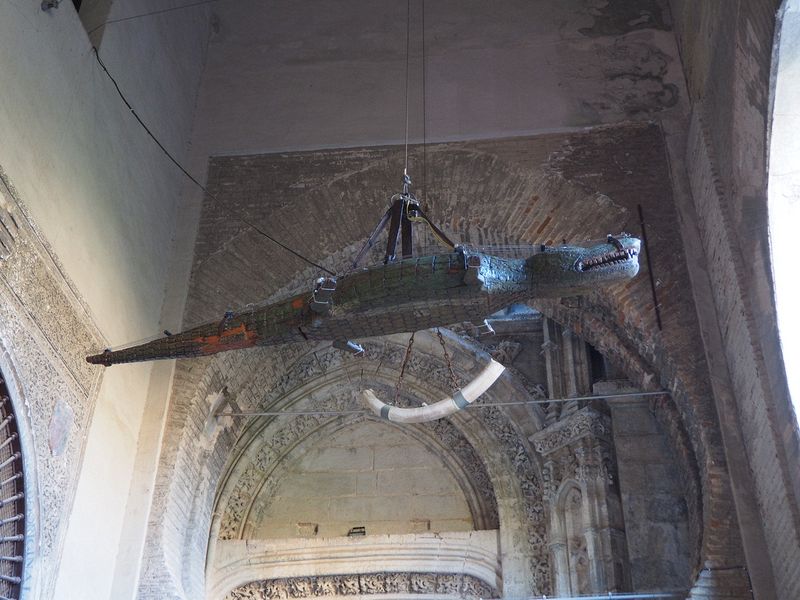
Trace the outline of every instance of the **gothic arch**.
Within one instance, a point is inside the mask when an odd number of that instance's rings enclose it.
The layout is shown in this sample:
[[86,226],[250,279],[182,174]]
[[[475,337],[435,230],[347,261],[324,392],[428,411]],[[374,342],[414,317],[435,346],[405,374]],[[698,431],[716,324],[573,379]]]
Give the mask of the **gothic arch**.
[[[517,582],[527,589],[547,590],[549,578],[541,508],[540,469],[525,437],[500,409],[479,409],[484,415],[458,414],[450,422],[424,424],[414,430],[430,438],[429,430],[452,441],[447,444],[472,458],[457,457],[456,461],[484,462],[496,495],[502,535],[506,536],[505,545],[517,548],[519,557],[507,559],[527,564],[510,570],[531,572],[536,582]],[[348,358],[329,348],[305,355],[290,369],[285,388],[293,390],[269,405],[265,399],[253,405],[271,409],[320,409],[331,406],[329,390],[337,385],[345,385],[360,376],[359,370],[380,367],[381,374],[364,380],[364,384],[391,387],[396,379],[405,349],[406,336],[395,336],[380,342],[376,341],[365,344],[367,357],[356,363],[346,363]],[[230,466],[221,477],[211,535],[212,541],[221,533],[224,539],[243,527],[243,516],[249,509],[234,502],[238,525],[232,529],[222,508],[232,487],[245,482],[246,496],[252,500],[253,491],[261,484],[248,482],[253,476],[253,468],[243,458],[264,427],[275,427],[269,419],[254,419],[245,429],[232,453]],[[406,387],[412,396],[425,399],[447,393],[447,372],[436,337],[428,333],[419,333],[405,379]],[[448,333],[455,369],[464,380],[480,366],[472,352],[481,352],[476,348],[469,348],[456,336]],[[509,377],[496,385],[486,396],[486,402],[504,398],[526,398],[529,393],[513,378]],[[539,422],[542,417],[538,408],[515,407],[511,410],[522,418]],[[270,430],[269,440],[288,437],[280,428]],[[250,393],[245,389],[231,390],[229,385],[229,392],[239,397]],[[247,384],[265,389],[259,377]],[[473,467],[470,477],[487,478]],[[520,539],[519,526],[531,530]],[[333,405],[346,408],[359,405],[340,404],[342,397]],[[308,428],[316,428],[319,423],[309,420]],[[297,442],[296,436],[290,436],[292,446]],[[273,454],[272,450],[265,449],[262,454]],[[498,448],[507,458],[498,457]],[[483,499],[483,507],[491,501]]]
[[[490,456],[491,466],[487,465],[496,494],[504,545],[520,551],[507,553],[508,571],[518,574],[503,580],[510,590],[548,590],[549,569],[544,540],[546,536],[542,514],[539,467],[526,439],[508,417],[537,422],[542,416],[528,407],[512,407],[508,412],[497,408],[481,409],[483,416],[459,415],[453,422],[483,457]],[[166,472],[159,475],[159,480],[167,484],[164,508],[151,519],[149,548],[153,551],[146,562],[142,591],[148,587],[148,572],[163,572],[167,563],[179,566],[172,579],[176,595],[203,593],[203,572],[206,559],[207,536],[214,516],[212,510],[215,489],[224,489],[231,475],[223,475],[223,462],[236,463],[243,453],[238,448],[254,435],[258,427],[254,423],[230,422],[216,432],[213,439],[199,444],[207,417],[191,417],[193,432],[179,448],[174,465],[192,473],[202,473],[203,482],[187,508],[185,498]],[[320,375],[347,377],[341,369],[345,357],[335,350],[305,351],[290,347],[287,353],[292,363],[265,352],[240,353],[235,361],[217,359],[205,362],[203,380],[188,399],[189,414],[177,414],[184,420],[193,412],[207,415],[216,393],[225,388],[240,409],[254,409],[260,407],[286,408],[287,393],[300,382],[314,381]],[[372,349],[373,365],[381,364],[394,377],[405,349],[403,340],[380,342]],[[447,369],[438,355],[414,365],[407,380],[423,398],[430,391],[431,364],[444,374]],[[527,397],[528,392],[510,376],[487,398]],[[476,365],[471,349],[464,348],[453,359],[460,377],[469,378],[465,368],[474,369]],[[165,528],[168,522],[181,514],[182,529],[176,532]],[[419,349],[436,342],[421,335]],[[184,548],[177,556],[171,548]],[[523,530],[512,524],[527,523]],[[280,361],[280,369],[269,366]],[[272,373],[280,373],[277,382]],[[445,386],[446,376],[439,379]]]

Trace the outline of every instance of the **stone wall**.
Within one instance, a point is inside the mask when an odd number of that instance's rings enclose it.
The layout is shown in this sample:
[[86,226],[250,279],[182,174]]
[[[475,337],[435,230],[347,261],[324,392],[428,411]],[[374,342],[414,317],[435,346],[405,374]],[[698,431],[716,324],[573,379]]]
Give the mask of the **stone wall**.
[[[42,597],[97,599],[132,597],[138,571],[149,492],[147,481],[131,496],[143,472],[134,465],[139,448],[158,448],[158,441],[139,439],[149,390],[166,404],[168,381],[150,389],[151,365],[85,374],[82,356],[161,331],[160,321],[178,212],[177,202],[184,176],[142,128],[101,66],[73,3],[66,0],[45,11],[42,3],[25,1],[0,4],[0,86],[4,90],[0,114],[0,166],[26,211],[18,225],[35,230],[39,246],[47,248],[46,268],[32,258],[18,269],[9,286],[20,298],[4,298],[2,342],[8,363],[18,366],[2,370],[10,377],[18,371],[38,445],[36,452],[41,477],[40,496],[29,495],[30,505],[42,504],[41,536],[31,542],[41,561],[29,573],[46,581]],[[132,106],[161,142],[180,160],[186,155],[208,28],[206,6],[191,11],[117,22],[107,27],[97,52]],[[129,17],[164,7],[158,0],[114,1],[109,18]],[[52,414],[68,415],[53,426],[63,434],[64,453],[54,457],[46,442]],[[40,278],[45,269],[57,281],[70,280],[68,303]],[[66,362],[72,375],[55,377],[52,365]],[[86,302],[75,311],[69,305],[77,297]],[[95,330],[89,344],[80,329]],[[20,242],[20,256],[34,247]],[[82,326],[74,329],[76,314]]]
[[391,426],[374,422],[360,422],[321,440],[304,452],[296,450],[285,460],[288,464],[270,478],[277,480],[273,493],[254,500],[256,516],[248,525],[247,538],[274,538],[343,536],[356,527],[364,527],[367,535],[470,530],[474,528],[469,507],[458,483],[438,454]]
[[2,256],[0,260],[0,370],[8,388],[18,426],[25,479],[25,551],[22,588],[23,597],[38,600],[53,598],[79,476],[82,458],[102,375],[89,367],[82,357],[103,342],[73,284],[64,273],[62,265],[53,256],[52,249],[33,226],[14,189],[0,170],[0,218],[4,232]]
[[610,401],[620,492],[624,517],[632,588],[638,591],[656,591],[681,589],[690,578],[692,571],[692,542],[688,522],[688,512],[681,473],[667,435],[661,429],[646,399],[614,399]]

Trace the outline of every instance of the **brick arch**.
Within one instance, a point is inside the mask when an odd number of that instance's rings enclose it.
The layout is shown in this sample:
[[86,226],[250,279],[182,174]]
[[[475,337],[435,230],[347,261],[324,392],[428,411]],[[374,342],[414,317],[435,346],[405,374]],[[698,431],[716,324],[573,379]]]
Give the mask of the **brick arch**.
[[[251,221],[269,223],[272,231],[285,231],[283,240],[304,255],[334,271],[344,272],[386,209],[388,197],[398,189],[398,175],[389,165],[401,164],[401,147],[368,148],[318,151],[289,154],[248,156],[241,165],[234,156],[212,159],[214,171],[208,186],[218,201],[205,203],[201,220],[186,316],[187,323],[197,323],[216,318],[228,308],[276,296],[276,292],[307,287],[319,271],[292,257],[231,217],[226,204],[241,206]],[[476,245],[552,243],[602,237],[635,222],[634,213],[610,197],[570,181],[549,166],[504,160],[490,144],[446,143],[426,146],[427,171],[437,176],[425,186],[418,180],[416,191],[432,217],[455,241]],[[305,171],[300,175],[291,175],[307,163],[332,173],[326,179]],[[383,243],[378,243],[364,261],[367,265],[383,258]],[[285,209],[295,200],[299,206],[313,206],[298,224],[298,212]],[[420,226],[417,231],[422,243],[433,243]],[[240,189],[230,185],[231,178],[247,183]],[[246,200],[252,195],[261,199],[256,203]]]
[[[438,174],[428,193],[433,217],[447,230],[468,236],[473,243],[509,242],[531,243],[592,238],[637,225],[636,204],[641,201],[651,223],[649,252],[659,293],[664,330],[659,332],[652,311],[647,268],[638,278],[577,302],[539,304],[542,311],[577,331],[607,354],[624,353],[633,381],[665,384],[675,392],[680,420],[675,430],[697,458],[705,524],[720,516],[725,533],[703,536],[702,565],[722,566],[737,555],[738,539],[730,518],[734,514],[716,416],[707,401],[708,377],[704,359],[695,342],[699,336],[677,221],[672,207],[666,170],[653,174],[664,161],[663,145],[658,128],[642,122],[600,132],[571,134],[559,150],[537,166],[521,154],[511,161],[498,141],[429,145],[429,170]],[[248,158],[248,190],[270,200],[256,206],[248,205],[249,217],[285,229],[294,248],[336,270],[349,263],[373,222],[367,213],[374,209],[376,219],[385,207],[374,199],[375,190],[394,190],[396,176],[388,168],[399,148],[367,148]],[[277,295],[276,286],[287,281],[306,290],[315,273],[310,269],[298,274],[297,265],[252,232],[231,225],[225,202],[237,203],[230,190],[209,182],[219,201],[205,208],[198,241],[198,256],[187,311],[188,320],[210,318],[231,305]],[[249,426],[235,422],[222,431],[212,449],[191,451],[207,409],[206,394],[218,392],[225,385],[234,392],[234,401],[241,407],[257,406],[256,389],[266,405],[285,394],[293,366],[308,349],[299,346],[281,349],[281,356],[265,350],[248,351],[246,358],[228,356],[180,368],[175,393],[180,396],[173,422],[183,450],[161,462],[164,474],[173,474],[182,454],[214,463],[213,488],[235,440],[250,435]],[[314,164],[336,164],[340,176],[303,182],[302,197],[280,178],[282,161],[305,161],[311,158]],[[299,235],[295,214],[280,209],[291,203],[295,192],[298,203],[312,197],[324,198],[321,211],[303,229],[322,227],[317,236]],[[602,174],[581,171],[582,164],[597,165],[597,156],[617,154]],[[218,375],[214,389],[202,387],[212,371]],[[224,303],[217,294],[219,287],[230,291]],[[259,174],[272,173],[266,188]],[[507,142],[524,148],[526,140]],[[187,515],[178,515],[178,522],[185,523]],[[333,361],[327,354],[315,360]],[[157,581],[146,574],[142,581]],[[214,502],[197,502],[206,508]],[[169,488],[168,476],[161,483]]]

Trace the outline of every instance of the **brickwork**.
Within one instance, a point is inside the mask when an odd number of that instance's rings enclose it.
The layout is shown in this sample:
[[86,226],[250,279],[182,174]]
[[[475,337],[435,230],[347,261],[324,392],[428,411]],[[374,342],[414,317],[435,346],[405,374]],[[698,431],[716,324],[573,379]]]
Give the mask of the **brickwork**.
[[[555,242],[602,237],[610,231],[640,231],[637,207],[640,203],[647,223],[650,255],[663,328],[658,330],[646,268],[637,279],[606,292],[577,300],[537,302],[536,307],[584,337],[616,363],[637,386],[670,388],[680,422],[670,430],[672,446],[686,449],[680,466],[691,484],[685,491],[690,530],[702,538],[699,552],[693,554],[692,572],[742,563],[741,547],[716,411],[711,402],[703,349],[697,345],[698,331],[678,222],[673,204],[661,129],[651,124],[627,124],[571,135],[428,146],[429,169],[439,175],[436,183],[427,188],[428,211],[453,238],[478,244]],[[272,233],[299,219],[285,207],[302,205],[313,207],[306,213],[310,235],[285,238],[300,251],[336,270],[343,266],[369,231],[372,211],[376,220],[385,205],[369,197],[375,189],[394,190],[394,178],[387,166],[400,152],[392,147],[213,159],[210,185],[226,202],[226,209],[211,204],[203,214],[186,321],[209,318],[227,308],[276,295],[276,283],[292,280],[294,285],[313,279],[313,269],[297,274],[296,265],[271,244],[229,220],[229,210],[244,212],[256,222],[268,224]],[[241,389],[227,378],[243,381],[262,368],[279,383],[291,376],[280,373],[299,350],[291,348],[286,359],[257,351],[246,358],[230,356],[211,363],[218,378],[213,390],[182,391],[180,381],[175,394],[186,394],[186,409],[195,412],[194,432],[201,430],[202,412],[190,405],[227,384],[229,390]],[[239,406],[270,405],[268,398],[257,401],[249,391],[247,397],[235,397]],[[285,388],[266,383],[267,397],[279,399]],[[532,169],[531,155],[548,163]],[[187,513],[175,520],[186,531]],[[184,426],[177,423],[176,434],[183,436]],[[226,453],[218,443],[219,457]]]
[[722,383],[732,399],[719,410],[743,444],[743,465],[737,476],[743,504],[752,505],[752,515],[744,525],[749,563],[761,565],[751,576],[757,597],[795,598],[800,596],[800,476],[796,467],[800,454],[800,440],[783,372],[772,293],[767,212],[767,153],[770,124],[772,50],[779,2],[775,0],[736,1],[725,7],[711,3],[673,2],[676,27],[687,71],[693,107],[686,150],[686,162],[699,238],[710,269],[697,275],[709,279],[708,305],[697,308],[706,313],[707,327],[719,330],[715,341],[706,342],[719,359]]
[[[374,376],[363,380],[371,385],[392,386],[400,366],[406,337],[399,336],[379,354],[373,344],[367,344],[367,360],[352,362],[333,349],[295,355],[295,362],[285,362],[272,354],[258,351],[233,355],[227,364],[222,364],[223,355],[211,362],[183,363],[184,367],[217,372],[225,381],[206,375],[196,397],[205,397],[216,386],[226,385],[232,405],[242,409],[265,408],[352,408],[351,397],[346,391],[351,380],[362,377],[361,368],[366,372],[380,371],[383,375],[377,381]],[[502,547],[514,547],[513,558],[526,558],[522,565],[504,561],[503,574],[506,586],[522,585],[515,578],[530,573],[547,573],[549,568],[544,561],[544,572],[526,562],[535,556],[534,547],[546,551],[541,487],[538,481],[540,468],[531,450],[520,452],[526,445],[525,438],[500,410],[483,408],[459,416],[458,426],[486,465],[497,500]],[[173,522],[182,526],[173,528],[162,520],[153,521],[150,529],[169,543],[159,542],[151,558],[147,584],[140,593],[142,598],[152,598],[161,589],[173,589],[176,598],[201,588],[205,544],[196,532],[212,531],[211,557],[214,551],[214,538],[226,529],[222,518],[215,523],[208,517],[210,509],[198,510],[198,505],[210,501],[203,493],[200,498],[173,489],[158,497],[162,512],[180,516]],[[195,452],[193,461],[206,461],[206,468],[187,472],[190,476],[207,478],[194,484],[202,492],[207,486],[220,488],[214,513],[221,517],[232,497],[229,490],[251,479],[252,465],[239,451],[230,449],[235,440],[228,432],[239,438],[237,446],[266,450],[265,457],[277,458],[272,444],[258,441],[282,439],[291,447],[298,447],[298,434],[307,428],[298,417],[289,428],[282,428],[278,420],[266,428],[251,421],[245,429],[231,422],[226,429],[215,433],[217,449],[209,453]],[[418,333],[416,347],[420,354],[415,357],[406,376],[407,386],[419,397],[430,393],[431,382],[447,383],[448,377],[435,336]],[[492,389],[485,402],[524,397],[528,392],[518,382],[509,388],[505,382],[499,389]],[[545,415],[537,409],[518,407],[509,416],[521,424],[542,423]],[[468,378],[467,365],[473,370],[480,368],[467,350],[456,350],[454,358],[461,378]],[[466,443],[437,427],[436,434],[454,452]],[[508,355],[522,367],[525,361],[544,359],[532,349],[530,354]],[[236,461],[229,467],[203,456],[229,455]],[[318,418],[307,422],[325,439],[328,435]],[[201,435],[203,418],[198,416],[190,435]],[[543,530],[532,529],[525,537],[518,534],[539,521]],[[197,545],[194,557],[176,549]],[[284,374],[272,369],[275,360],[280,361]],[[254,527],[246,526],[245,536],[255,535]],[[540,587],[547,579],[538,579],[534,589],[548,589]],[[529,366],[523,369],[532,374],[542,370]],[[181,576],[185,583],[175,586],[176,576]],[[258,500],[248,500],[259,513]],[[190,411],[200,413],[196,400]],[[251,484],[245,483],[243,490],[256,490]],[[350,364],[349,375],[340,369]],[[190,509],[175,506],[189,502]],[[169,564],[181,570],[170,571]],[[188,479],[182,485],[192,485]]]

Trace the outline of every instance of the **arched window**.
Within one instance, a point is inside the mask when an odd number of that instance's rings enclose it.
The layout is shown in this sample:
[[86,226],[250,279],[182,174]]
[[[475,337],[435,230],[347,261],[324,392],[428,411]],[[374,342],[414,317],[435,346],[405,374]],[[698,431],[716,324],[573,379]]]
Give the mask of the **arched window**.
[[25,507],[23,465],[18,429],[9,393],[4,380],[0,373],[0,598],[16,599],[20,598],[20,586],[23,570],[25,534]]
[[771,252],[779,332],[790,393],[796,413],[800,417],[800,313],[797,309],[797,300],[800,289],[800,275],[796,267],[800,234],[800,134],[800,33],[800,0],[786,0],[778,22],[773,70],[774,100],[769,159],[769,196],[768,200]]

